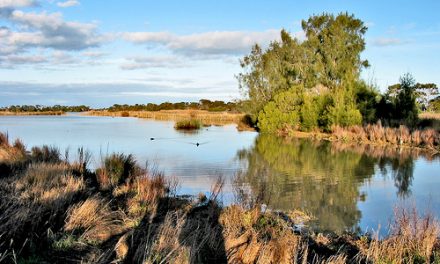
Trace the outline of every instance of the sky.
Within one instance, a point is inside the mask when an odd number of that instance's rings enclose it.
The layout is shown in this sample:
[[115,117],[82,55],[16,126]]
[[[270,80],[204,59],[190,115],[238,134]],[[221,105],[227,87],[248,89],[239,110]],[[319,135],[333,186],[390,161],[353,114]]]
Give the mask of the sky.
[[0,106],[31,104],[50,105],[58,104],[67,105],[85,104],[95,107],[105,107],[115,104],[136,104],[185,101],[197,101],[203,98],[229,101],[241,98],[236,75],[242,72],[238,60],[249,52],[255,42],[265,47],[273,40],[279,39],[279,32],[283,28],[300,39],[305,37],[301,27],[301,20],[315,14],[348,12],[365,22],[369,29],[365,36],[366,48],[361,57],[369,60],[371,67],[363,71],[362,76],[367,82],[374,84],[383,92],[388,85],[397,83],[401,75],[409,71],[418,82],[428,82],[440,85],[440,21],[438,17],[440,2],[436,0],[362,1],[335,0],[297,1],[262,0],[240,1],[227,0],[221,1],[196,0],[192,1],[90,0],[0,0]]

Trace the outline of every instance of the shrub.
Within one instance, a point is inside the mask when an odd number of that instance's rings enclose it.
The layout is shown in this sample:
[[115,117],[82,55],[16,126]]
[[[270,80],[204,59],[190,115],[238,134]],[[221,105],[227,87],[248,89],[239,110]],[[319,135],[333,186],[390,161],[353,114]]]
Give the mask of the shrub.
[[61,156],[60,151],[58,148],[50,146],[45,145],[42,147],[33,147],[31,150],[31,158],[33,162],[58,163],[61,162]]
[[0,146],[9,146],[9,142],[8,135],[4,133],[1,133],[0,131]]
[[299,117],[298,106],[300,99],[296,93],[292,91],[287,91],[279,94],[275,96],[274,100],[268,103],[260,112],[258,116],[258,125],[259,129],[263,132],[274,133],[278,132],[283,129],[297,129],[299,126],[300,119]]
[[432,129],[426,129],[421,132],[421,138],[424,145],[430,148],[433,148],[435,143],[436,131]]
[[118,154],[114,153],[104,159],[103,166],[96,171],[97,176],[99,183],[102,188],[108,187],[108,185],[113,186],[123,183],[128,179],[141,171],[141,170],[136,164],[135,158],[131,155]]
[[130,113],[126,111],[122,111],[124,112],[121,112],[121,117],[130,117]]
[[405,126],[401,125],[400,127],[399,125],[398,133],[399,143],[402,144],[410,144],[411,142],[411,137],[409,129]]
[[300,111],[301,117],[301,130],[304,131],[310,131],[318,127],[318,125],[319,115],[322,110],[319,98],[313,98],[310,96],[305,95],[307,96],[304,96],[304,101]]

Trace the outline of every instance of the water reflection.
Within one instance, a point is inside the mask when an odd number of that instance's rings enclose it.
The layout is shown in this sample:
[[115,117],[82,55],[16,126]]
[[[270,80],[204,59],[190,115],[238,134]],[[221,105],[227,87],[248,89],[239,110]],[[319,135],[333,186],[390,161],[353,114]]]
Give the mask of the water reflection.
[[396,195],[403,198],[411,194],[411,185],[413,180],[414,164],[414,158],[422,154],[419,150],[399,149],[388,147],[375,147],[367,145],[351,145],[295,139],[291,140],[265,135],[260,135],[252,148],[239,151],[237,155],[247,168],[239,173],[236,178],[236,184],[242,195],[249,191],[252,196],[260,198],[273,209],[287,210],[301,208],[319,219],[318,229],[339,232],[346,230],[357,231],[362,214],[358,207],[358,202],[368,200],[368,196],[360,187],[368,183],[376,172],[382,173],[383,177],[390,177],[396,188]]

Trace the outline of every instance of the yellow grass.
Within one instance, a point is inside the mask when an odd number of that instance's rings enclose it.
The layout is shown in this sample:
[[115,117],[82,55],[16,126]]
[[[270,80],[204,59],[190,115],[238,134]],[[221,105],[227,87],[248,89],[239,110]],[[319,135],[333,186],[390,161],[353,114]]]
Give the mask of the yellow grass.
[[440,120],[440,113],[434,112],[424,112],[420,114],[419,113],[419,118],[424,119],[431,119]]
[[217,112],[211,112],[203,110],[162,110],[160,111],[118,111],[114,112],[104,111],[92,111],[85,113],[86,115],[97,116],[107,116],[118,117],[127,116],[134,117],[160,120],[183,121],[181,120],[195,119],[201,121],[205,125],[221,125],[233,123],[237,124],[241,122],[245,114],[241,113]]

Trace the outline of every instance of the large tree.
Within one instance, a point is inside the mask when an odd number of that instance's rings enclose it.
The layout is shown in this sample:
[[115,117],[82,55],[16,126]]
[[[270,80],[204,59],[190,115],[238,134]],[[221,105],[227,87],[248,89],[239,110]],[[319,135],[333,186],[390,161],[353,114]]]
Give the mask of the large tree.
[[[259,45],[254,46],[250,54],[241,60],[243,71],[238,77],[241,89],[247,100],[248,110],[256,122],[259,116],[271,119],[271,115],[259,115],[266,105],[275,99],[276,95],[288,91],[298,96],[291,103],[283,100],[283,104],[299,104],[299,107],[289,107],[285,109],[302,109],[302,105],[309,105],[317,95],[329,98],[321,100],[323,109],[316,109],[315,113],[323,114],[327,116],[317,116],[317,120],[307,120],[308,124],[318,123],[327,128],[334,124],[344,124],[359,123],[361,119],[361,113],[356,109],[355,93],[361,69],[369,65],[367,61],[361,59],[361,53],[365,47],[364,35],[367,29],[362,21],[346,13],[342,13],[337,16],[326,14],[311,17],[301,23],[307,40],[301,41],[293,37],[285,30],[281,30],[281,40],[272,42],[265,51]],[[307,129],[311,129],[310,125],[306,125]],[[298,116],[298,112],[291,114]]]

